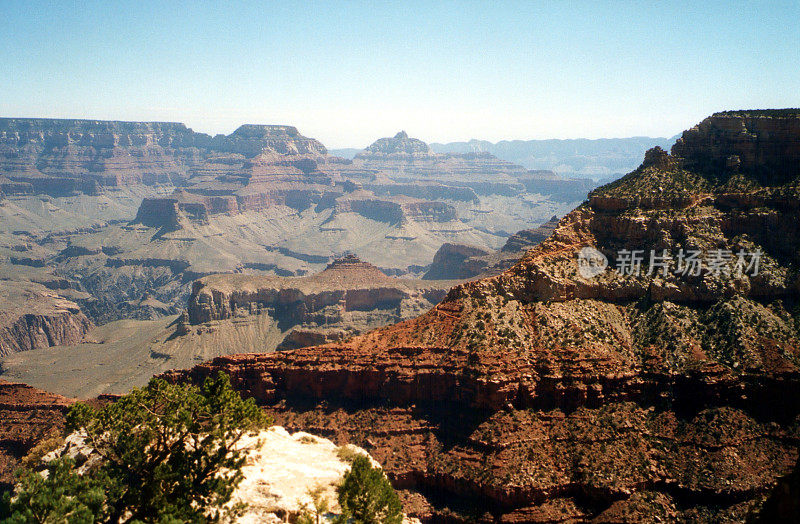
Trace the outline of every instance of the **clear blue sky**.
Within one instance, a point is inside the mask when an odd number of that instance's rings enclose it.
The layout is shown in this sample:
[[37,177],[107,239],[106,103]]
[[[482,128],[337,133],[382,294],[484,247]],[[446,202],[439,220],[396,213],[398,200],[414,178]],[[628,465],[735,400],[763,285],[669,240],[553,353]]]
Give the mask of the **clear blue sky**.
[[182,121],[199,132],[231,132],[240,123],[289,123],[331,147],[362,146],[402,129],[429,142],[479,138],[488,140],[573,137],[670,136],[717,110],[800,106],[800,2],[751,2],[379,2],[224,2],[46,2],[0,0],[0,116],[72,117],[105,119]]

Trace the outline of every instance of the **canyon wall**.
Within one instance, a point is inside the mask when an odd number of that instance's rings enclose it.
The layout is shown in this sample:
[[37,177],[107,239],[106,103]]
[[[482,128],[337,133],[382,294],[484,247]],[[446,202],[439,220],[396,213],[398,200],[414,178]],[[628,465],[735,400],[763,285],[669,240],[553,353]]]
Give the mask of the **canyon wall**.
[[[193,131],[180,123],[7,118],[0,118],[0,172],[14,182],[31,185],[34,192],[56,195],[68,194],[77,191],[92,193],[100,186],[120,186],[136,184],[181,184],[189,178],[190,170],[200,167],[209,155],[223,153],[252,158],[266,151],[281,155],[324,155],[328,152],[318,141],[300,135],[296,128],[289,126],[244,125],[229,135],[211,136]],[[6,187],[21,191],[22,186]]]
[[77,304],[38,284],[31,282],[0,281],[0,296],[3,306],[0,316],[0,358],[16,352],[52,346],[74,344],[80,342],[92,326],[91,321],[86,317]]
[[0,426],[0,491],[10,489],[15,479],[14,473],[27,453],[39,442],[63,430],[67,413],[74,400],[33,388],[27,385],[0,380],[0,418],[3,422]]
[[[729,178],[693,166],[693,160],[653,149],[638,170],[596,191],[514,266],[496,276],[455,286],[440,304],[419,317],[339,342],[271,354],[222,357],[188,370],[165,374],[169,380],[198,382],[219,370],[230,374],[238,390],[262,403],[285,427],[307,430],[364,446],[384,466],[410,514],[427,521],[467,522],[478,516],[485,522],[617,521],[743,521],[757,513],[779,479],[792,474],[800,454],[800,349],[800,326],[795,305],[800,301],[800,240],[793,225],[800,221],[796,177],[787,182],[758,168]],[[622,250],[648,252],[761,253],[759,271],[735,271],[736,254],[719,267],[706,258],[699,275],[675,265],[668,271],[624,271]],[[716,162],[727,153],[726,124],[712,124],[702,132],[715,138],[714,149],[698,156]],[[589,273],[579,254],[588,246],[607,259]],[[772,118],[769,113],[753,111],[745,118]],[[764,123],[756,134],[758,142],[771,126]]]

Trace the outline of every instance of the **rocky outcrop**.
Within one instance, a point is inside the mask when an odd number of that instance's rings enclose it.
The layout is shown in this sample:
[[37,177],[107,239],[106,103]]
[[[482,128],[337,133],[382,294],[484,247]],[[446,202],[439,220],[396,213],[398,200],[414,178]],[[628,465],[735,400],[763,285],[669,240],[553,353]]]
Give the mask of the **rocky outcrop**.
[[315,328],[293,328],[277,348],[279,350],[293,349],[320,345],[333,342],[340,342],[355,334],[344,329]]
[[490,254],[490,251],[474,246],[445,243],[439,248],[434,257],[430,268],[422,278],[427,280],[432,279],[463,279],[472,277],[480,273],[485,266],[479,263],[470,262],[475,259]]
[[737,173],[744,173],[768,184],[780,184],[797,178],[800,168],[800,109],[784,109],[780,110],[761,110],[729,111],[716,113],[682,134],[672,149],[672,154],[683,159],[685,167],[724,180]]
[[278,319],[298,324],[318,322],[326,325],[341,321],[341,315],[348,312],[359,311],[385,310],[398,315],[406,302],[434,302],[446,294],[447,284],[435,282],[425,283],[408,279],[398,279],[387,276],[377,268],[351,255],[334,261],[322,272],[309,277],[261,277],[250,275],[214,275],[202,278],[193,284],[188,310],[190,323],[196,324],[235,317],[239,315],[271,311]]
[[81,311],[78,305],[41,285],[31,282],[0,281],[0,298],[4,306],[0,314],[0,357],[16,352],[58,345],[74,344],[80,342],[93,325]]
[[138,209],[134,223],[140,223],[148,227],[165,228],[172,230],[180,229],[183,222],[187,219],[201,223],[208,224],[208,210],[204,204],[197,202],[182,202],[177,198],[145,198]]
[[14,480],[14,473],[21,461],[35,445],[44,439],[63,430],[66,414],[74,400],[33,388],[27,385],[0,380],[0,443],[0,492],[10,488]]
[[[592,199],[562,219],[551,235],[503,274],[453,287],[444,301],[420,317],[338,343],[271,354],[222,357],[188,371],[169,373],[169,380],[196,382],[222,369],[243,394],[256,398],[283,425],[362,445],[381,462],[414,514],[425,520],[463,521],[476,513],[495,523],[596,519],[603,522],[669,520],[711,522],[723,520],[741,521],[758,509],[777,481],[794,469],[800,449],[797,420],[800,415],[800,338],[794,305],[799,301],[800,238],[792,225],[800,221],[796,180],[769,184],[758,169],[723,182],[713,172],[691,170],[690,160],[655,151],[637,171],[592,193]],[[681,254],[689,251],[762,253],[760,270],[736,272],[734,254],[725,270],[707,258],[699,276],[676,265],[668,271],[625,271],[624,254],[634,251]],[[579,257],[592,247],[593,266]],[[725,133],[711,126],[704,133],[723,138]]]
[[362,157],[376,155],[418,155],[422,156],[432,154],[429,146],[424,142],[418,139],[410,138],[405,131],[401,131],[391,138],[381,138],[369,146],[361,153],[356,157]]
[[254,157],[267,150],[283,155],[296,155],[300,154],[325,155],[328,150],[317,140],[305,137],[299,133],[296,127],[281,125],[255,125],[249,124],[240,126],[232,134],[227,136],[217,135],[211,142],[210,149],[214,150],[241,154],[247,157]]

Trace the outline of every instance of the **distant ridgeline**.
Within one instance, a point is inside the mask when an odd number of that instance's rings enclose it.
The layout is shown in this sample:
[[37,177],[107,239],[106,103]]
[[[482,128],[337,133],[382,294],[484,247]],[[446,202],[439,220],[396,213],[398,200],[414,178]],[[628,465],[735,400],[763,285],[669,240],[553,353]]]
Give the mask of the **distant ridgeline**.
[[65,194],[76,190],[89,193],[96,191],[99,186],[116,186],[139,183],[181,183],[190,176],[190,172],[217,153],[228,153],[245,160],[268,151],[280,154],[326,154],[326,148],[317,141],[300,135],[296,128],[289,126],[244,125],[229,135],[212,136],[192,131],[182,123],[0,118],[0,176],[5,175],[6,180],[0,179],[0,189],[6,193],[42,193]]
[[552,170],[563,176],[589,177],[602,180],[613,179],[634,169],[639,163],[645,151],[657,145],[667,150],[676,140],[676,136],[670,138],[660,137],[656,138],[646,137],[583,139],[504,140],[494,143],[487,141],[474,139],[466,142],[438,143],[431,144],[432,150],[441,153],[487,152],[504,160],[521,165],[529,169]]

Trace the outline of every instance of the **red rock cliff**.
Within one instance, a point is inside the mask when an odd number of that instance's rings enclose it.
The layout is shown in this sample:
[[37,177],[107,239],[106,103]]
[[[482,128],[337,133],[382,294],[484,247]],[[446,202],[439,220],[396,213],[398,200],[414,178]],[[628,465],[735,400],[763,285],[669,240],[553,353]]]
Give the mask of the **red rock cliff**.
[[[723,177],[692,160],[717,154],[703,148],[682,158],[653,149],[638,170],[592,194],[592,198],[561,221],[555,231],[511,269],[498,276],[454,287],[443,302],[421,317],[334,344],[267,355],[246,355],[220,358],[187,371],[167,374],[171,380],[198,380],[219,370],[229,373],[242,393],[257,398],[284,425],[330,435],[367,446],[403,493],[407,511],[426,520],[464,521],[478,514],[485,522],[533,522],[595,519],[602,522],[671,520],[696,521],[743,520],[760,506],[779,477],[790,472],[798,459],[800,403],[800,337],[795,306],[800,298],[797,177],[766,176],[760,166]],[[614,269],[621,250],[759,252],[763,255],[758,274],[660,272],[620,275]],[[712,119],[700,126],[695,142],[728,151],[738,139],[727,134],[728,123]],[[609,266],[594,277],[582,275],[576,254],[588,245],[609,259]],[[794,123],[762,123],[751,129],[759,143],[768,139],[774,126],[793,129]]]

